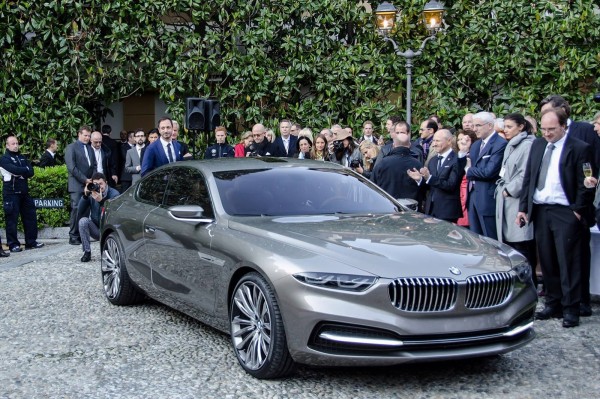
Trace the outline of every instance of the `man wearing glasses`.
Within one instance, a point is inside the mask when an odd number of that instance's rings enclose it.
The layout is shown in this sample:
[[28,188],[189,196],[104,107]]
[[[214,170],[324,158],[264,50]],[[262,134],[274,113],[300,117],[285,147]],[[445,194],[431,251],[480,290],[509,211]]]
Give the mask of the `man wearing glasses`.
[[504,153],[507,142],[494,131],[494,125],[495,119],[493,115],[487,112],[479,112],[473,116],[473,126],[478,139],[471,148],[465,169],[468,182],[468,206],[470,229],[475,232],[497,240],[497,235],[495,219],[495,200],[494,196],[496,185],[501,170]]
[[135,147],[127,151],[126,158],[125,168],[126,172],[130,174],[132,178],[132,184],[138,181],[141,177],[141,166],[143,157],[145,150],[145,141],[146,139],[144,131],[138,128],[134,135],[136,143]]
[[247,156],[274,156],[275,150],[274,152],[273,144],[266,140],[265,135],[266,131],[265,126],[259,123],[254,125],[252,129],[252,134],[254,142],[250,147],[251,149]]

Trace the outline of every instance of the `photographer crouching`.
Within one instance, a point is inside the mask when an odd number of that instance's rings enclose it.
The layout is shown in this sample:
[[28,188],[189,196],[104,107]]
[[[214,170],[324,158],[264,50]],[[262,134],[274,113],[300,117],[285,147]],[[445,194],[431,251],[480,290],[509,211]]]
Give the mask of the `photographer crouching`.
[[103,173],[94,173],[91,178],[92,182],[87,184],[84,188],[84,193],[79,202],[78,213],[78,223],[82,246],[84,253],[80,262],[89,262],[91,258],[90,238],[99,239],[99,230],[101,213],[104,202],[108,199],[114,198],[119,195],[118,191],[108,186],[106,178]]

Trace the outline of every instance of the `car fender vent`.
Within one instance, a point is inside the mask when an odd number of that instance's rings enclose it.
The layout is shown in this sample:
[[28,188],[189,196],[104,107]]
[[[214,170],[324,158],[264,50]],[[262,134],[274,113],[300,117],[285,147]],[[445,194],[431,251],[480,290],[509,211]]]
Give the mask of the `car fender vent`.
[[402,311],[415,312],[431,312],[446,311],[453,308],[456,302],[457,298],[458,285],[456,281],[450,278],[399,278],[390,283],[389,288],[390,299],[393,306]]

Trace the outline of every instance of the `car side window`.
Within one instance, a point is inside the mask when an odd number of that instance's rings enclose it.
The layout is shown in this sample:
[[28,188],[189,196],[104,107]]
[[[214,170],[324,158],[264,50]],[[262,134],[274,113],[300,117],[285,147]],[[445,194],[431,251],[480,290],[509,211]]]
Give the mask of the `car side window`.
[[191,168],[178,168],[172,173],[164,202],[166,207],[177,205],[196,205],[201,206],[204,210],[204,217],[210,218],[214,218],[214,214],[209,194],[205,180],[200,172]]
[[142,201],[158,205],[162,204],[164,195],[168,186],[170,170],[165,170],[152,175],[140,182],[137,194],[138,199]]

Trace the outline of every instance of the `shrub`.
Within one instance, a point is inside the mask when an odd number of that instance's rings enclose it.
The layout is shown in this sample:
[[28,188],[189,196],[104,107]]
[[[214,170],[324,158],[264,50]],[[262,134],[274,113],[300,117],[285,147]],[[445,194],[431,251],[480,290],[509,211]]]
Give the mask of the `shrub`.
[[[51,227],[60,227],[68,225],[70,216],[70,198],[67,189],[67,185],[68,173],[65,165],[46,168],[34,167],[35,175],[29,181],[29,189],[31,198],[62,198],[65,204],[64,208],[58,209],[51,208],[45,209],[37,209],[37,220],[38,228]],[[4,212],[0,212],[0,226],[5,228],[5,217]],[[19,222],[19,231],[23,229],[21,220]],[[2,200],[1,193],[0,194],[0,200]]]

